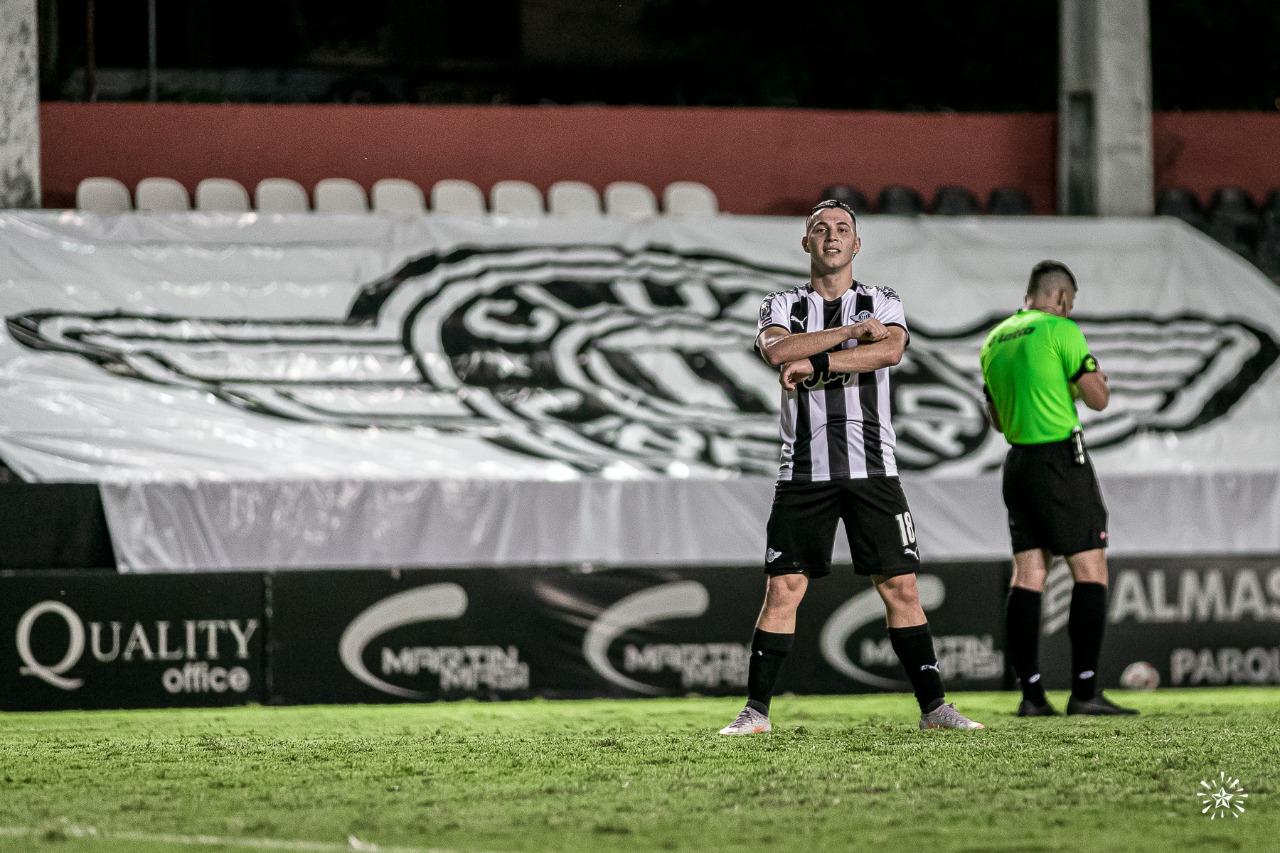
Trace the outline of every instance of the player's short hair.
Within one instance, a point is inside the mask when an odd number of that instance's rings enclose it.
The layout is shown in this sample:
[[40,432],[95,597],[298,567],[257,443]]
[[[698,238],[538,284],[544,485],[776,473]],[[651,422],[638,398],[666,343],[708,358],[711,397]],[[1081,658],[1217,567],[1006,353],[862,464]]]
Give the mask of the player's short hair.
[[1031,271],[1028,283],[1026,295],[1031,296],[1044,295],[1058,288],[1050,286],[1050,283],[1055,276],[1063,276],[1070,284],[1073,292],[1079,291],[1075,277],[1066,265],[1058,261],[1052,260],[1043,260],[1035,265]]
[[835,208],[843,210],[849,214],[853,223],[855,230],[857,226],[857,219],[856,214],[852,207],[846,203],[835,199],[827,199],[820,202],[812,208],[809,214],[806,218],[806,228],[811,223],[812,219],[824,209]]

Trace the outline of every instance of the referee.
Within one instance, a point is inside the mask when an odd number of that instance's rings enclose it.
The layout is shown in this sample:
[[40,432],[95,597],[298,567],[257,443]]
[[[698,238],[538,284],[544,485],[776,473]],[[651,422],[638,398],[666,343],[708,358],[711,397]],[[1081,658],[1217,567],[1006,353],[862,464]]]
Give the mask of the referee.
[[765,600],[754,631],[748,674],[748,702],[722,735],[752,734],[770,731],[769,706],[777,676],[794,640],[797,610],[811,579],[829,574],[837,523],[843,520],[857,575],[870,576],[885,605],[890,643],[909,676],[920,710],[921,729],[983,729],[946,703],[930,630],[919,602],[915,573],[919,565],[915,526],[898,478],[894,454],[896,438],[890,420],[889,366],[898,364],[909,339],[901,299],[890,288],[870,287],[853,280],[851,264],[861,245],[852,208],[831,199],[817,205],[806,219],[802,248],[810,257],[810,281],[806,285],[768,295],[761,306],[756,349],[769,365],[780,368],[782,457],[767,533]]
[[1013,554],[1013,574],[1006,615],[1009,654],[1023,694],[1017,715],[1030,717],[1058,715],[1045,694],[1038,666],[1041,602],[1048,567],[1054,554],[1064,555],[1075,580],[1067,629],[1071,640],[1073,681],[1067,714],[1113,715],[1138,713],[1115,705],[1100,692],[1096,675],[1106,615],[1108,569],[1104,550],[1107,544],[1107,512],[1083,439],[1074,399],[1099,412],[1109,404],[1110,389],[1078,326],[1069,319],[1077,291],[1076,279],[1064,264],[1046,259],[1032,268],[1022,310],[998,324],[987,336],[980,357],[989,417],[1011,444],[1003,469],[1003,498],[1007,507]]

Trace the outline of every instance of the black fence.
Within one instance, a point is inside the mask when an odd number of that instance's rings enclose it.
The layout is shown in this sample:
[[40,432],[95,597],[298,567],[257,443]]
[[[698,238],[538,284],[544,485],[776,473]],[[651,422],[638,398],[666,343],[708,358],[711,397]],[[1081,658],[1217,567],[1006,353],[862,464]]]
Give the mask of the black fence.
[[[744,694],[750,635],[765,582],[756,568],[583,571],[560,568],[120,575],[86,571],[11,572],[0,575],[0,709],[19,710],[70,708],[214,706],[247,703],[385,702]],[[1100,674],[1105,686],[1116,686],[1124,666],[1141,659],[1155,665],[1165,685],[1280,684],[1280,558],[1113,560],[1110,617]],[[839,572],[812,585],[800,612],[797,640],[778,689],[803,694],[908,690],[884,627],[882,604],[867,580]],[[949,690],[1000,689],[1012,685],[1005,663],[1003,621],[1006,563],[927,564],[918,577],[921,597],[932,627],[941,668]],[[1047,685],[1058,690],[1069,684],[1067,622],[1071,580],[1062,568],[1051,574],[1045,598],[1042,661]]]
[[116,563],[98,483],[29,483],[17,480],[0,459],[0,570],[39,569],[115,569]]

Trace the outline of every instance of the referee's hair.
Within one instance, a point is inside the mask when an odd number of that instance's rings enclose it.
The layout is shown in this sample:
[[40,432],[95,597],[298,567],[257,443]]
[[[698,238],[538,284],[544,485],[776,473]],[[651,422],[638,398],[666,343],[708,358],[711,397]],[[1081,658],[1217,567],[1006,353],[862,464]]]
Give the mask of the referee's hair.
[[1074,276],[1066,265],[1058,261],[1052,260],[1043,260],[1033,267],[1030,274],[1026,296],[1033,296],[1045,295],[1055,290],[1049,283],[1056,275],[1064,276],[1069,282],[1073,292],[1077,291],[1078,287]]

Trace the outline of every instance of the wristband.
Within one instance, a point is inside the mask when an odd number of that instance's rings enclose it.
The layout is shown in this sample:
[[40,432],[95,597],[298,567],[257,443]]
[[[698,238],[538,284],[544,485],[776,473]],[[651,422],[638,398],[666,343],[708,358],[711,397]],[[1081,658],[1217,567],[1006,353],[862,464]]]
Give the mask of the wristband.
[[814,369],[815,374],[820,374],[829,371],[829,354],[824,352],[808,357]]

